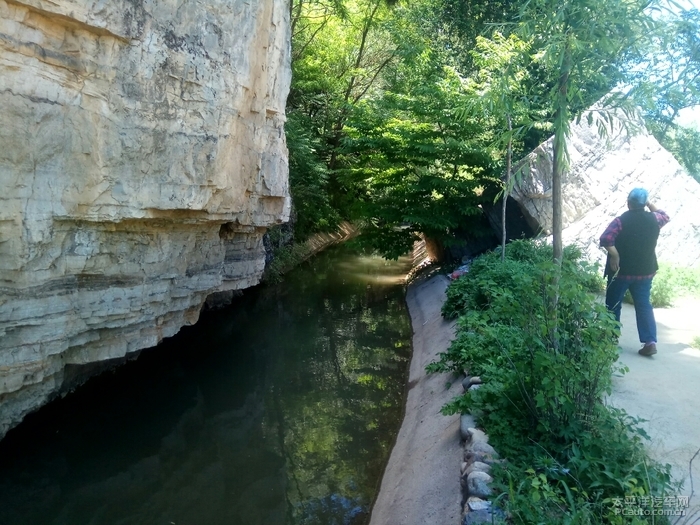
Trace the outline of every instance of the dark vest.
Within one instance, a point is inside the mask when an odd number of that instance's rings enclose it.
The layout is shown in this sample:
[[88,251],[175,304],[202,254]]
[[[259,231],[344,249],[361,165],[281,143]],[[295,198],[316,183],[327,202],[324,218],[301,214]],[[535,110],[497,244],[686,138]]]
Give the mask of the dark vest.
[[642,209],[627,210],[620,217],[622,228],[615,241],[615,245],[620,255],[620,275],[652,275],[658,270],[658,266],[655,251],[660,229],[655,215]]

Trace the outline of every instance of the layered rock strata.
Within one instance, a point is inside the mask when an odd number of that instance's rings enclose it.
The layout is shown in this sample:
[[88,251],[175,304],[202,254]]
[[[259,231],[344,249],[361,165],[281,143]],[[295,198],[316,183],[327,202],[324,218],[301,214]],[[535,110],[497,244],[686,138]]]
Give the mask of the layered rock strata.
[[[628,133],[622,125],[622,117],[614,118],[614,129],[602,138],[595,122],[588,124],[586,116],[577,124],[572,122],[569,146],[570,166],[562,178],[563,204],[563,240],[565,244],[578,244],[591,259],[602,261],[605,253],[598,247],[599,237],[612,220],[626,210],[626,196],[634,187],[643,187],[650,191],[650,200],[671,216],[671,222],[661,230],[657,251],[659,259],[680,266],[700,266],[700,214],[696,213],[700,202],[700,184],[683,169],[673,156],[636,122],[636,133]],[[552,223],[551,183],[552,179],[552,138],[530,154],[515,170],[521,170],[521,177],[512,194],[533,230],[551,233]]]
[[184,325],[194,323],[207,296],[213,292],[246,288],[259,282],[265,259],[262,237],[268,226],[288,220],[287,152],[283,132],[284,110],[290,79],[288,5],[283,0],[143,2],[130,0],[0,0],[0,224],[0,435],[54,395],[72,386],[87,365],[120,359],[176,333]]

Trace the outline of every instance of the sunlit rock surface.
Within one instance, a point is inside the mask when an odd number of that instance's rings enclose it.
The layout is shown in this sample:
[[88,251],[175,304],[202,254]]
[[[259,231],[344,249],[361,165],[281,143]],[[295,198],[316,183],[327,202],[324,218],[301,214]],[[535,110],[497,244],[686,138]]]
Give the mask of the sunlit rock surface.
[[208,294],[257,284],[265,263],[262,236],[268,226],[288,220],[287,153],[283,130],[285,103],[290,81],[288,5],[283,0],[151,2],[80,0],[0,0],[0,395],[0,436],[34,409],[103,363],[153,345],[195,321]]
[[[563,198],[563,244],[578,244],[591,259],[600,261],[604,260],[604,251],[599,248],[599,238],[609,223],[626,209],[627,194],[635,187],[645,187],[649,192],[651,201],[671,216],[671,222],[661,230],[657,248],[659,260],[682,266],[700,266],[700,184],[688,174],[669,152],[662,147],[654,137],[642,130],[632,134],[626,133],[618,120],[613,131],[602,139],[595,124],[589,126],[585,117],[580,124],[572,124],[569,146],[570,168],[562,178]],[[530,154],[516,169],[522,166],[522,179],[512,193],[533,230],[551,233],[552,223],[551,179],[552,165],[552,138]]]

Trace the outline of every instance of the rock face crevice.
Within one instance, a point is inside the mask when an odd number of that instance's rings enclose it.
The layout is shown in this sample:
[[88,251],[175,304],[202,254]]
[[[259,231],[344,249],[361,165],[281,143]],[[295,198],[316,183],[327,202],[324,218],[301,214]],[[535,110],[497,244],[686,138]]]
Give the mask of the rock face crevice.
[[241,289],[257,284],[266,262],[262,238],[268,227],[288,220],[290,205],[283,114],[291,76],[288,9],[283,0],[146,2],[138,0],[0,0],[0,297],[0,437],[27,414],[73,384],[77,368],[98,369],[100,363],[117,361],[176,333],[183,325],[195,323],[206,297],[213,292]]

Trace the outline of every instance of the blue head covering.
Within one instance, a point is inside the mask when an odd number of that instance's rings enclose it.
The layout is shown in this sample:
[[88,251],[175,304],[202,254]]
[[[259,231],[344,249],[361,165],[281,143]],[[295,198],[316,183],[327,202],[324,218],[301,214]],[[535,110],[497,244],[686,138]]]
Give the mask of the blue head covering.
[[648,193],[646,189],[642,188],[635,188],[629,193],[628,200],[629,208],[634,209],[642,208],[646,205],[648,198]]

